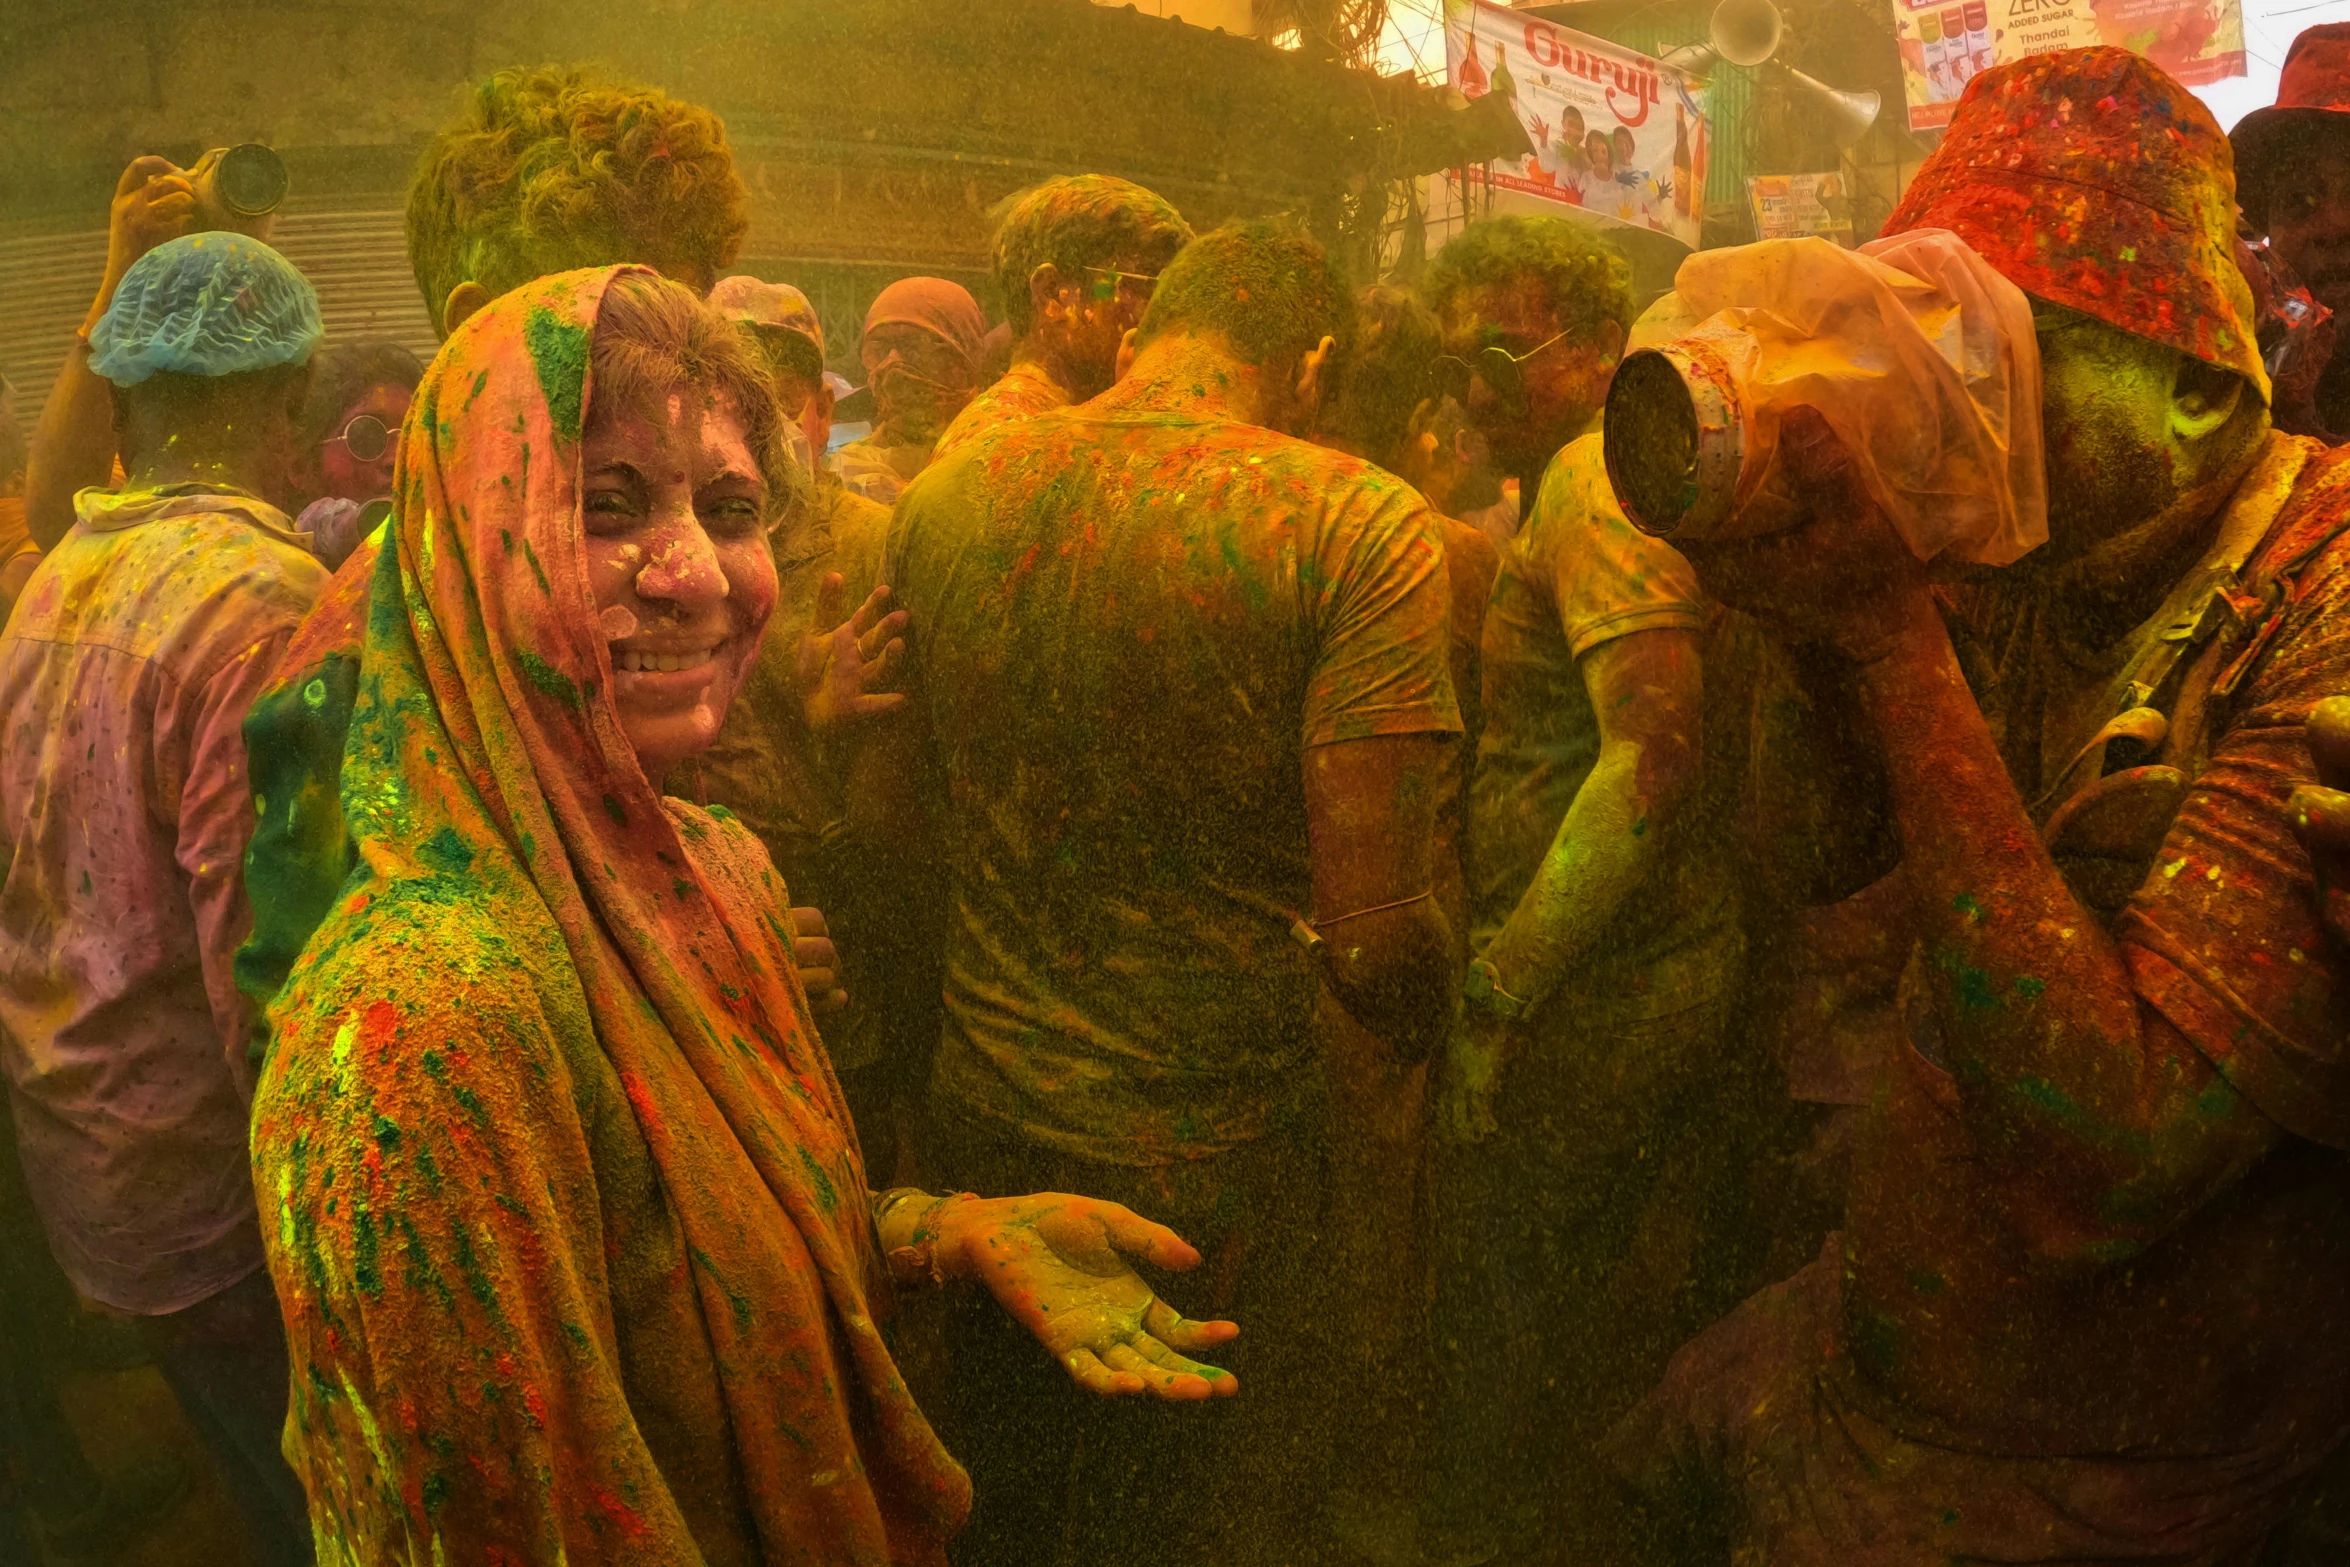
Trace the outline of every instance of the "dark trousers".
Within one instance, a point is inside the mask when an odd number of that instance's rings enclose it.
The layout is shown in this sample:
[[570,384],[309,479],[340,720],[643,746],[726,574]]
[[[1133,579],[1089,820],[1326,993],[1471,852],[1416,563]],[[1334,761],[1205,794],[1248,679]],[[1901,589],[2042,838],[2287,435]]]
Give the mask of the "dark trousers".
[[146,1321],[157,1365],[216,1464],[232,1502],[243,1521],[257,1561],[265,1567],[307,1567],[314,1557],[303,1489],[282,1456],[281,1442],[288,1409],[288,1353],[275,1292],[265,1269],[197,1305]]
[[926,1151],[939,1187],[994,1196],[1059,1191],[1113,1200],[1176,1230],[1206,1258],[1192,1274],[1145,1274],[1170,1304],[1192,1318],[1228,1317],[1242,1325],[1243,1337],[1205,1357],[1239,1377],[1237,1397],[1170,1405],[1147,1395],[1108,1400],[1084,1390],[984,1291],[962,1291],[944,1304],[948,1386],[940,1414],[940,1432],[975,1481],[974,1515],[950,1554],[959,1567],[1296,1567],[1313,1559],[1314,1519],[1330,1450],[1323,1359],[1313,1351],[1315,1254],[1325,1176],[1319,1116],[1313,1114],[1237,1152],[1168,1166],[1137,1169],[1071,1158],[948,1117],[934,1117]]
[[1495,1134],[1475,1144],[1439,1142],[1432,1167],[1435,1376],[1421,1519],[1430,1561],[1607,1562],[1614,1495],[1593,1453],[1611,1423],[1654,1383],[1675,1348],[1747,1294],[1766,1239],[1747,1222],[1747,1171],[1786,1097],[1725,1028],[1728,1006],[1717,1000],[1662,1017],[1630,1020],[1538,1018],[1503,1080]]
[[[0,1489],[51,1522],[64,1522],[97,1503],[102,1486],[63,1410],[57,1390],[57,1340],[68,1313],[75,1309],[72,1289],[55,1262],[25,1189],[6,1097],[0,1093],[0,1464],[7,1472]],[[5,1547],[5,1525],[0,1523],[0,1550]]]

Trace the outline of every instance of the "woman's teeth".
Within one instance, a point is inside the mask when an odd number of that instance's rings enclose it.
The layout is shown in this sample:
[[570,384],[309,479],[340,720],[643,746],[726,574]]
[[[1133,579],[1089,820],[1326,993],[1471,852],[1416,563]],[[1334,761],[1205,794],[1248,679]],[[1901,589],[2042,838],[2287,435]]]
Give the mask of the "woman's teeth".
[[616,672],[674,672],[694,668],[710,661],[715,656],[716,646],[677,653],[654,653],[614,649],[612,655]]

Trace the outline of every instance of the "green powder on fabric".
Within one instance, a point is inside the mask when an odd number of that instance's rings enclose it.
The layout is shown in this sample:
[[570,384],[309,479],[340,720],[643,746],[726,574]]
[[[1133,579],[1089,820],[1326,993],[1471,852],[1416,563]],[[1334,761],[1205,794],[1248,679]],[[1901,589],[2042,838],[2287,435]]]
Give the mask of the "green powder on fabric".
[[587,327],[565,321],[544,306],[533,306],[526,318],[523,335],[556,433],[565,440],[578,440],[582,425],[585,381],[591,336]]
[[581,708],[583,699],[577,686],[565,673],[535,653],[525,649],[516,651],[515,663],[533,687],[576,711]]

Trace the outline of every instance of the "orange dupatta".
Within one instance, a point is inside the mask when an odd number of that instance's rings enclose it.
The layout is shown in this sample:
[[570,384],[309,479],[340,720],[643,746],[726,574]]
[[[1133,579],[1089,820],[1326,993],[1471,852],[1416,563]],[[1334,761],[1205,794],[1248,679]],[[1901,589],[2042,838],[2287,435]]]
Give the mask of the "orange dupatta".
[[308,1489],[323,1561],[694,1562],[701,1554],[628,1407],[580,1102],[608,1058],[682,1234],[697,1299],[759,1549],[766,1561],[866,1566],[934,1560],[968,1507],[969,1485],[910,1399],[874,1322],[880,1271],[861,1161],[790,956],[782,890],[740,825],[660,798],[638,765],[608,698],[612,671],[587,584],[577,476],[593,323],[614,268],[546,277],[478,312],[444,347],[418,391],[403,444],[397,508],[372,577],[351,693],[314,680],[283,700],[351,705],[338,794],[354,863],[271,1010],[272,1044],[254,1106],[255,1177],[294,1362],[288,1450]]

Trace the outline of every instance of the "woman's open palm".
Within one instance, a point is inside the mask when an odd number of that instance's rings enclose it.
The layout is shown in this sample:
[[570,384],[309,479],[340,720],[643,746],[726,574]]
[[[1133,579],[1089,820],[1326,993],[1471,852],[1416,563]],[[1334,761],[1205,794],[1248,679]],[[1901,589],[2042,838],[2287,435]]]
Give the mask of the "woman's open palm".
[[973,1203],[962,1248],[971,1271],[1083,1386],[1106,1396],[1150,1392],[1166,1399],[1188,1400],[1235,1394],[1239,1383],[1230,1372],[1186,1358],[1233,1339],[1240,1330],[1233,1322],[1187,1320],[1161,1300],[1128,1261],[1136,1257],[1162,1268],[1184,1270],[1197,1266],[1201,1255],[1167,1227],[1146,1221],[1118,1204],[1056,1192]]

